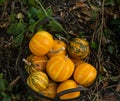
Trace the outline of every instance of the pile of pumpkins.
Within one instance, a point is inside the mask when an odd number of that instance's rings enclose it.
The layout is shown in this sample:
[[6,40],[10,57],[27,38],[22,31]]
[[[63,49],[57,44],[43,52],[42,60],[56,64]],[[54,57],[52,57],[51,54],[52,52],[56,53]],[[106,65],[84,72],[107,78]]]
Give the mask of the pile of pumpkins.
[[[56,39],[47,31],[39,31],[33,35],[29,42],[29,49],[31,53],[27,58],[22,60],[25,62],[25,68],[29,76],[28,76],[26,81],[29,87],[35,91],[44,95],[50,98],[52,98],[54,99],[56,95],[57,94],[63,91],[76,88],[80,85],[84,87],[88,87],[92,85],[96,78],[97,74],[97,70],[90,64],[82,60],[90,53],[89,45],[88,43],[85,39],[79,38],[73,38],[67,43],[62,40]],[[69,99],[77,97],[81,96],[80,95],[80,91],[76,91],[78,92],[73,92],[65,94],[61,96],[60,95],[60,99]]]

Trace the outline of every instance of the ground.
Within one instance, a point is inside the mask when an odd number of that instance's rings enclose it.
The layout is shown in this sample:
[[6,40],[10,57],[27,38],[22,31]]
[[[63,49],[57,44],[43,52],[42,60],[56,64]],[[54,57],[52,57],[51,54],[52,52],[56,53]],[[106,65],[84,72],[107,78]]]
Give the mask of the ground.
[[[44,29],[49,31],[57,38],[61,38],[69,40],[74,37],[81,37],[86,39],[89,43],[91,51],[89,56],[83,60],[94,65],[98,71],[98,75],[96,80],[94,84],[90,87],[88,91],[83,90],[83,95],[79,98],[83,101],[119,101],[120,97],[120,50],[119,52],[120,46],[119,36],[120,34],[120,2],[116,0],[57,0],[41,0],[41,3],[37,0],[34,1],[30,0],[1,0],[0,3],[0,58],[1,56],[0,63],[0,79],[2,83],[0,85],[0,97],[5,101],[11,101],[10,98],[14,101],[20,101],[22,98],[22,101],[34,101],[32,96],[29,92],[24,83],[23,78],[27,78],[20,74],[24,72],[22,62],[20,59],[27,56],[29,54],[28,47],[28,42],[32,36],[36,31],[40,29]],[[46,16],[51,16],[58,21],[60,25],[53,22],[49,23],[50,21]],[[44,12],[41,10],[45,10]]]

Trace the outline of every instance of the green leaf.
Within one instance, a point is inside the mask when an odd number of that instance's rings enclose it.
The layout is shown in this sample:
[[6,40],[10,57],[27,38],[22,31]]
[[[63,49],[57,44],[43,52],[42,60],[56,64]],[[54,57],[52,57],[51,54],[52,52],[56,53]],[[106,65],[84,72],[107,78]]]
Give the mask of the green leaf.
[[84,33],[82,32],[80,32],[79,37],[83,37],[84,35]]
[[12,13],[10,16],[10,23],[12,23],[16,22],[16,14]]
[[11,101],[11,97],[7,94],[3,92],[1,93],[3,97],[3,100],[1,101]]
[[50,21],[48,25],[50,28],[50,30],[55,31],[62,31],[60,27],[55,23],[57,22],[51,21]]
[[34,19],[30,18],[29,21],[29,25],[33,25],[36,21]]
[[98,44],[94,42],[91,42],[91,47],[95,49],[98,49]]
[[38,27],[37,30],[38,31],[45,30],[42,25]]
[[46,17],[44,13],[40,8],[37,12],[37,17],[41,20],[45,18]]
[[46,11],[48,15],[48,16],[52,16],[52,12],[53,13],[51,8],[48,8],[50,9],[46,9],[48,10]]
[[5,91],[6,90],[11,91],[11,87],[9,85],[8,81],[6,79],[0,78],[0,89],[1,91]]
[[22,34],[17,35],[14,39],[14,44],[16,45],[20,45],[23,39],[24,35]]
[[7,0],[0,0],[0,5],[4,4]]
[[4,91],[6,87],[5,86],[5,80],[1,78],[0,79],[0,91]]
[[28,2],[27,6],[29,3],[30,6],[37,7],[37,2],[34,0],[27,0],[27,4]]
[[25,31],[25,29],[27,25],[27,24],[20,21],[19,23],[15,23],[11,24],[7,30],[7,33],[10,34],[15,35],[15,36],[20,34],[24,29]]
[[3,77],[3,73],[0,73],[0,79],[4,78]]
[[31,9],[30,7],[27,13],[29,18],[37,19],[37,9],[35,7],[31,7]]

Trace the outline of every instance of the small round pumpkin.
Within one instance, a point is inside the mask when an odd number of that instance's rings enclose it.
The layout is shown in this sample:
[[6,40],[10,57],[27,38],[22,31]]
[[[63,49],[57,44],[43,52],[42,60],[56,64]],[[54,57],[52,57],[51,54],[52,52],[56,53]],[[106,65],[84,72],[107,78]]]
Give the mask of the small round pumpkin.
[[47,54],[52,47],[53,45],[53,39],[54,41],[53,37],[49,32],[45,31],[40,31],[36,33],[35,33],[31,39],[29,43],[29,48],[32,53],[38,56],[42,56]]
[[57,82],[62,82],[70,78],[72,75],[74,71],[75,65],[74,64],[68,56],[60,55],[56,56],[55,56],[49,59],[47,63],[46,70],[47,74],[49,75],[51,79]]
[[35,71],[37,72],[34,72],[28,76],[27,81],[28,86],[30,87],[35,91],[40,93],[40,92],[44,90],[48,87],[48,83],[49,81],[48,77],[44,72],[40,71]]
[[[78,87],[77,83],[73,80],[69,79],[61,83],[60,84],[57,89],[57,94],[63,91],[76,88]],[[65,94],[59,97],[61,98],[59,99],[63,99],[61,100],[66,99],[72,99],[80,96],[80,91],[75,91],[77,92],[72,92]]]
[[90,51],[88,42],[84,39],[80,38],[74,38],[68,43],[67,48],[67,50],[70,57],[79,59],[83,59],[88,55]]
[[89,85],[93,84],[94,80],[95,80],[97,75],[97,71],[95,67],[94,68],[91,64],[84,62],[82,63],[80,63],[75,69],[73,76],[75,81],[79,84],[86,87],[91,86]]
[[66,43],[64,41],[60,40],[56,40],[58,39],[54,40],[53,46],[48,53],[47,55],[50,59],[52,56],[61,55],[66,55]]
[[[57,93],[57,85],[58,87],[57,83],[52,80],[50,80],[48,84],[48,88],[47,86],[46,90],[42,91],[41,94],[43,94],[43,95],[48,97],[51,98],[55,98],[55,97]],[[45,99],[44,98],[44,100],[45,100]],[[47,99],[47,101],[48,101],[48,100]]]
[[38,71],[40,70],[45,72],[46,68],[46,65],[48,60],[47,56],[37,56],[33,54],[30,54],[25,61],[25,59],[22,60],[25,62],[25,68],[29,75],[30,74],[33,72]]

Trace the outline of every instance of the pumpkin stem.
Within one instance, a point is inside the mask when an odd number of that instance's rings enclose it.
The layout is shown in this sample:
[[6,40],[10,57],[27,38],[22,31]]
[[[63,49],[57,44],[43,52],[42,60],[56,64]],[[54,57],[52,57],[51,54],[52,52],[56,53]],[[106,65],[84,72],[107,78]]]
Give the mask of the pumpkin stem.
[[30,66],[32,64],[25,59],[22,59],[23,62],[26,62],[24,63]]
[[61,47],[60,49],[56,50],[54,50],[50,49],[50,53],[57,53],[63,50],[65,50],[65,47]]

